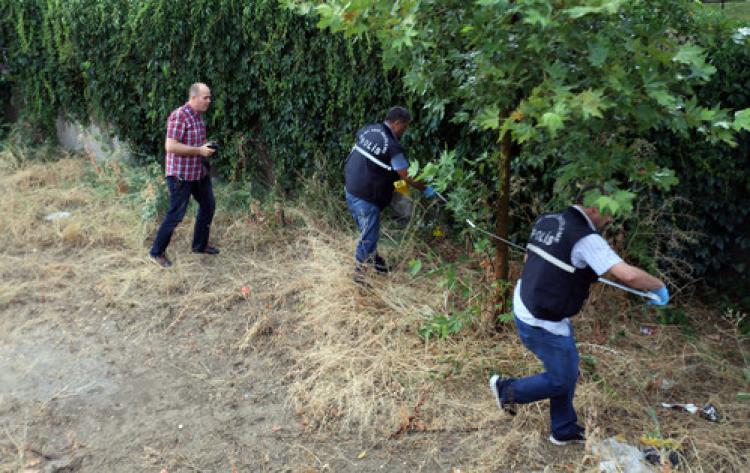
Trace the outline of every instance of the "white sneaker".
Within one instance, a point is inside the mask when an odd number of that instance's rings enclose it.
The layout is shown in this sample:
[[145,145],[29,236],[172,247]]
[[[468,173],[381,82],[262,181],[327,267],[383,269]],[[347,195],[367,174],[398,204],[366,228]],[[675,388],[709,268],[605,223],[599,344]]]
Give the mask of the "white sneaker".
[[580,444],[585,443],[585,438],[582,432],[577,432],[577,433],[567,436],[559,438],[555,437],[554,434],[550,434],[549,440],[552,444],[560,446],[564,446],[574,444]]
[[501,391],[503,383],[510,380],[508,379],[502,380],[500,376],[496,374],[491,377],[489,381],[489,385],[490,389],[494,396],[497,404],[500,409],[503,410],[513,416],[517,415],[516,414],[515,406],[513,403],[505,402],[502,399]]

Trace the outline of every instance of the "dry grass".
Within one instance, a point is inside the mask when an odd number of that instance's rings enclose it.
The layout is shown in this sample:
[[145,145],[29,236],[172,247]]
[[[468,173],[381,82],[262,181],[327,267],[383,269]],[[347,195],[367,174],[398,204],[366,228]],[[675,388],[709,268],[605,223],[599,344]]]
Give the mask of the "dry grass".
[[[562,449],[549,447],[547,403],[523,406],[513,419],[498,411],[485,383],[493,371],[518,376],[538,372],[540,363],[523,348],[510,326],[500,334],[475,326],[448,340],[424,342],[418,331],[434,314],[449,312],[456,298],[423,271],[413,278],[402,269],[385,278],[372,277],[372,290],[363,293],[350,282],[354,233],[335,226],[343,219],[321,219],[308,207],[285,209],[294,225],[281,228],[246,215],[222,213],[220,199],[212,236],[231,257],[209,262],[188,252],[192,221],[180,225],[169,249],[177,264],[168,272],[148,263],[146,253],[156,222],[141,222],[139,207],[105,178],[97,185],[113,187],[106,193],[88,178],[92,164],[74,157],[52,162],[0,166],[0,191],[5,196],[0,221],[8,242],[0,254],[0,304],[11,306],[34,301],[42,307],[62,307],[85,298],[93,316],[109,316],[127,329],[133,344],[150,332],[174,334],[230,316],[242,322],[243,329],[223,346],[204,349],[237,351],[262,350],[277,357],[287,369],[288,402],[312,432],[353,434],[374,447],[410,449],[423,460],[424,471],[444,471],[447,464],[468,471],[597,471],[598,462],[589,449]],[[590,442],[617,434],[635,446],[643,433],[655,431],[682,442],[686,472],[743,471],[750,465],[749,404],[736,398],[736,392],[747,390],[746,363],[739,354],[748,347],[712,307],[684,307],[698,334],[687,336],[680,326],[659,326],[653,336],[640,335],[640,324],[653,322],[654,313],[614,289],[598,287],[575,322],[582,360],[582,376],[576,398],[579,415],[592,435]],[[659,402],[714,402],[726,420],[712,424],[698,417],[658,408]],[[388,260],[402,262],[429,249],[409,234],[401,248],[389,249]],[[70,211],[72,217],[49,223],[44,216],[55,211]],[[29,324],[43,315],[30,313]]]

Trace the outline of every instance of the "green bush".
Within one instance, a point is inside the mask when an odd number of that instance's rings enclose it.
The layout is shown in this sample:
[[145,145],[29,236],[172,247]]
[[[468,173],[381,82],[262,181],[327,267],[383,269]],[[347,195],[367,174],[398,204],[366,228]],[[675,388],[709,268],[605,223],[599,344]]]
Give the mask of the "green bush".
[[[294,14],[276,0],[196,0],[190,3],[159,0],[17,0],[0,3],[0,89],[6,102],[12,87],[21,104],[24,121],[50,133],[59,113],[86,123],[91,118],[111,125],[119,136],[135,146],[136,155],[148,166],[161,165],[166,118],[171,110],[185,101],[189,84],[199,79],[210,84],[215,101],[207,116],[209,136],[223,144],[216,168],[226,178],[239,182],[234,201],[244,206],[250,197],[246,189],[271,189],[278,193],[294,190],[302,177],[314,176],[324,190],[340,190],[342,165],[352,141],[352,134],[362,123],[379,120],[388,106],[398,102],[410,108],[417,119],[404,140],[409,156],[425,163],[444,151],[454,187],[466,208],[454,208],[458,228],[467,216],[491,227],[494,201],[476,190],[496,188],[496,165],[489,156],[497,145],[492,135],[456,122],[461,106],[438,101],[424,104],[404,96],[401,76],[384,72],[380,48],[369,38],[347,38],[319,30],[310,18]],[[672,167],[681,183],[668,194],[639,194],[641,215],[672,205],[673,215],[689,214],[691,219],[660,220],[661,231],[645,231],[638,218],[627,226],[633,239],[627,248],[651,268],[660,262],[647,259],[662,236],[672,228],[699,236],[691,246],[671,249],[667,257],[683,260],[694,267],[694,275],[712,282],[732,281],[736,288],[747,287],[748,219],[750,146],[747,135],[740,135],[736,149],[661,129],[642,139],[645,151],[669,158],[661,164]],[[738,110],[750,106],[750,58],[747,40],[738,45],[732,38],[732,29],[723,15],[672,19],[680,35],[698,35],[697,42],[709,51],[709,62],[718,72],[700,89],[701,104]],[[557,140],[525,146],[513,164],[512,239],[523,242],[527,236],[527,225],[539,212],[562,204],[560,189],[553,188],[564,162],[560,160]],[[146,206],[145,215],[153,215],[162,204],[156,198]],[[674,198],[674,194],[688,198],[690,206]],[[251,180],[253,187],[240,185]]]
[[[658,133],[653,137],[657,153],[669,158],[680,181],[675,193],[686,198],[675,202],[674,213],[691,216],[663,223],[678,230],[695,234],[696,240],[671,256],[690,262],[694,271],[693,277],[701,278],[711,285],[721,287],[726,294],[746,308],[750,308],[750,297],[746,290],[750,282],[750,209],[747,205],[750,200],[750,134],[743,132],[737,137],[738,146],[734,147],[720,144],[710,145],[698,139],[682,139],[668,133]],[[723,107],[737,110],[750,107],[750,51],[747,40],[739,41],[733,37],[736,30],[732,24],[720,16],[708,15],[702,19],[703,41],[708,48],[711,63],[718,69],[712,80],[701,86],[698,94],[704,104],[719,104]]]

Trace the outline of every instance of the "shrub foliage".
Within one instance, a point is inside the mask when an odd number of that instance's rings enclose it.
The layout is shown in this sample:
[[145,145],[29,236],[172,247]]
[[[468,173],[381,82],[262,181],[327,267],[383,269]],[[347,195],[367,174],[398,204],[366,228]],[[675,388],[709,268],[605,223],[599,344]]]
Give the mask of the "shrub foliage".
[[[466,86],[458,96],[447,96],[446,87],[463,78],[459,65],[477,57],[459,48],[450,56],[445,48],[434,51],[432,68],[412,62],[412,67],[388,70],[382,66],[404,58],[408,43],[382,49],[376,33],[345,36],[318,29],[314,16],[297,15],[284,5],[306,2],[267,0],[196,0],[188,3],[159,0],[20,0],[0,3],[0,91],[7,96],[12,86],[26,122],[50,131],[60,113],[85,123],[91,119],[109,124],[118,135],[129,142],[143,161],[160,162],[166,116],[186,99],[189,84],[200,79],[212,87],[215,102],[207,118],[210,137],[223,143],[217,169],[226,178],[259,183],[278,192],[294,189],[298,175],[317,175],[334,190],[341,183],[341,164],[351,144],[353,131],[363,123],[378,120],[388,106],[400,102],[415,111],[416,121],[406,138],[410,156],[424,162],[442,152],[439,162],[421,168],[423,176],[451,183],[459,223],[467,213],[487,228],[493,227],[494,193],[496,189],[497,130],[505,124],[524,145],[511,164],[518,181],[511,198],[511,232],[523,228],[536,213],[567,198],[559,183],[587,173],[568,171],[586,166],[590,176],[615,179],[620,186],[643,179],[637,166],[626,166],[630,155],[646,159],[655,171],[669,169],[670,186],[637,194],[637,203],[662,208],[665,202],[677,202],[676,213],[689,213],[694,218],[667,222],[677,229],[698,232],[693,248],[670,257],[686,259],[701,277],[732,267],[739,274],[746,274],[748,239],[748,139],[746,131],[735,137],[738,146],[730,147],[722,139],[705,141],[706,128],[722,134],[723,110],[740,110],[750,106],[750,58],[748,37],[734,38],[736,28],[716,15],[704,17],[677,1],[659,3],[680,6],[674,28],[661,16],[651,14],[646,3],[636,1],[646,18],[661,18],[665,34],[653,44],[682,48],[662,61],[665,68],[676,60],[702,78],[693,84],[695,101],[665,117],[661,128],[610,127],[612,120],[568,120],[570,131],[555,134],[558,112],[548,103],[505,117],[491,105],[505,97],[515,84]],[[531,7],[550,3],[527,0],[506,14],[509,25],[532,36],[525,47],[547,47],[537,37],[554,14]],[[478,18],[511,3],[485,1],[445,3],[443,10],[423,9],[429,19],[456,12],[437,23],[442,29],[461,24],[467,11],[477,12]],[[615,154],[586,138],[592,130],[580,128],[587,123],[596,123],[598,136],[610,131],[628,139],[611,172],[598,175],[596,163],[608,163]],[[602,42],[614,30],[596,27],[594,6],[565,15],[581,19]],[[475,25],[435,37],[449,45],[468,35],[481,43],[484,20]],[[637,49],[635,58],[647,64],[659,58],[659,47]],[[660,95],[647,88],[652,100],[669,102],[672,84],[658,81]],[[640,227],[634,252],[650,253],[649,234]],[[505,53],[492,49],[481,66],[493,73],[500,69],[491,61]],[[595,102],[594,118],[604,113],[596,93],[579,97]],[[413,40],[409,29],[391,28],[397,39]],[[620,64],[595,55],[580,64]],[[478,106],[468,115],[467,108],[486,95],[496,101]],[[683,127],[673,126],[676,118],[699,116]],[[570,31],[587,48],[586,33]],[[566,68],[552,67],[551,73],[571,73]],[[606,109],[615,117],[617,109],[612,101]],[[529,61],[519,55],[517,63],[526,67]],[[563,89],[551,87],[547,99]],[[624,100],[622,95],[610,94],[611,101]],[[541,72],[530,77],[556,78]],[[521,118],[539,115],[538,123]],[[520,241],[526,237],[523,230],[513,238]],[[578,50],[569,48],[573,63]],[[640,122],[643,113],[631,107]],[[528,131],[537,138],[522,139]],[[583,147],[587,158],[579,160]]]
[[0,4],[0,29],[12,80],[23,103],[24,117],[49,128],[60,112],[86,123],[90,118],[111,125],[117,134],[135,146],[137,155],[160,156],[168,113],[186,100],[188,87],[193,81],[206,81],[212,89],[214,102],[206,120],[210,137],[223,143],[219,169],[224,175],[238,178],[243,176],[281,187],[291,187],[296,173],[310,174],[317,166],[334,180],[340,173],[339,165],[352,141],[351,133],[364,121],[380,119],[391,102],[398,101],[399,78],[386,76],[380,62],[378,49],[366,41],[353,42],[318,32],[313,23],[280,6],[276,1],[204,0],[177,2],[165,0],[22,0]]

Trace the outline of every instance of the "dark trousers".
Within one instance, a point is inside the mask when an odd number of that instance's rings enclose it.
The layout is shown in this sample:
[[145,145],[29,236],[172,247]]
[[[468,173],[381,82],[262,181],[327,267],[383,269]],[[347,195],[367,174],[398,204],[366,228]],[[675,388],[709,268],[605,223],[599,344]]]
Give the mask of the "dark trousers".
[[166,177],[169,194],[169,209],[158,231],[150,252],[152,256],[162,256],[170,242],[174,229],[183,219],[187,209],[191,194],[198,204],[192,244],[192,250],[201,251],[205,249],[208,243],[210,227],[215,211],[215,202],[210,175],[206,175],[203,179],[196,181],[183,181],[171,176]]
[[523,344],[538,357],[546,369],[543,373],[516,379],[507,385],[504,391],[512,393],[512,399],[503,399],[521,404],[550,399],[551,430],[556,437],[563,438],[577,433],[577,416],[573,406],[576,383],[579,376],[579,356],[572,328],[569,336],[559,336],[540,328],[526,324],[515,317],[517,330]]

